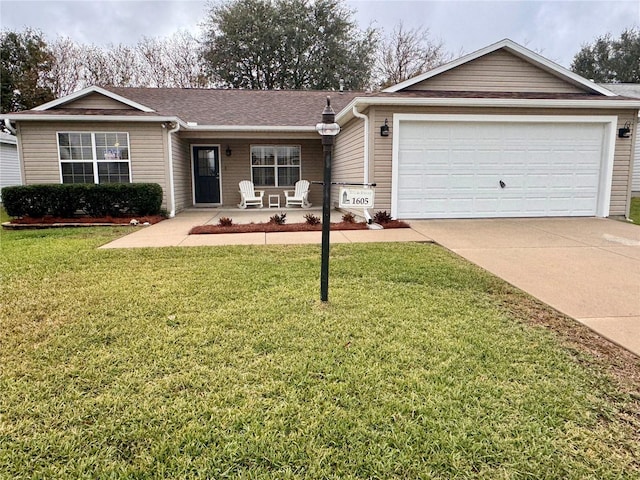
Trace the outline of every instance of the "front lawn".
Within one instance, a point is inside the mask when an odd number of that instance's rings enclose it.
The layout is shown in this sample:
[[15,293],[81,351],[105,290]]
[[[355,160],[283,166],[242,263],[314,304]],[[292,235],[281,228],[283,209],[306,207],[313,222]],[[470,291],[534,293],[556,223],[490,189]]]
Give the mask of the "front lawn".
[[629,218],[636,224],[640,225],[640,197],[633,197],[631,200],[631,204]]
[[[319,303],[319,246],[297,246],[99,250],[95,248],[122,233],[123,229],[92,229],[2,232],[0,330],[0,478],[381,478],[586,479],[631,478],[640,475],[639,406],[633,382],[625,386],[607,372],[606,359],[596,360],[549,330],[531,324],[529,320],[568,322],[562,317],[437,246],[426,244],[353,244],[332,246],[329,305]],[[624,360],[626,367],[638,372],[637,360]]]

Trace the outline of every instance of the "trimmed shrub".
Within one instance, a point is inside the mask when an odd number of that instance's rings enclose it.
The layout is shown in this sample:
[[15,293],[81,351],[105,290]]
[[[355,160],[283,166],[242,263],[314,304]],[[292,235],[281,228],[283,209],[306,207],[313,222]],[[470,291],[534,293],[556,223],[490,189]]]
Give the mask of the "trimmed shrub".
[[219,226],[232,226],[233,224],[233,222],[231,218],[227,217],[220,217],[218,223]]
[[139,183],[132,184],[104,184],[100,185],[86,184],[49,184],[6,187],[2,189],[3,203],[8,215],[15,217],[27,216],[36,218],[51,215],[58,217],[71,217],[78,211],[83,211],[89,215],[94,217],[133,215],[155,215],[160,212],[162,197],[162,189],[159,184]]

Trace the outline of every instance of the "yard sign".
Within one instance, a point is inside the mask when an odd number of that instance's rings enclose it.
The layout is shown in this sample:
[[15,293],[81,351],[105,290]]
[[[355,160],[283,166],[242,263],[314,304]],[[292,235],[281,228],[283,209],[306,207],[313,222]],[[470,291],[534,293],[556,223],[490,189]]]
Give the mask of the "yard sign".
[[367,188],[347,186],[341,186],[339,193],[339,208],[372,208],[374,204],[374,188]]

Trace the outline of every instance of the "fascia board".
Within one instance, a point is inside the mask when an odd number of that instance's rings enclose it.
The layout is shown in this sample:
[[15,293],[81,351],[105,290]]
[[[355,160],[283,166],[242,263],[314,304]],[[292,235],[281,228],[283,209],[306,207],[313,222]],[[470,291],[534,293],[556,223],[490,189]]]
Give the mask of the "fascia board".
[[608,96],[616,96],[616,94],[576,74],[530,50],[508,39],[505,39],[464,56],[458,59],[400,83],[382,90],[382,92],[396,92],[420,82],[455,68],[499,49],[504,48],[516,55],[537,65],[544,70],[557,75],[574,84],[578,84],[587,88],[592,91]]
[[50,109],[70,102],[83,97],[92,93],[98,93],[136,109],[148,113],[155,112],[155,110],[131,100],[125,97],[118,95],[100,87],[95,86],[91,86],[68,95],[44,104],[34,108],[31,110],[40,111],[48,110]]

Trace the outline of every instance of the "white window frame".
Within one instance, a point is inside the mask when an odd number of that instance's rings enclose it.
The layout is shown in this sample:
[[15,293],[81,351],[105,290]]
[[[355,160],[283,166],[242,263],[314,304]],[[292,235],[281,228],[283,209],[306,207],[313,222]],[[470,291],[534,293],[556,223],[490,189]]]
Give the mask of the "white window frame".
[[[252,144],[250,147],[250,160],[249,158],[251,173],[251,180],[255,186],[254,177],[254,168],[273,168],[274,172],[274,185],[260,185],[259,188],[291,188],[295,185],[290,185],[280,186],[278,183],[278,168],[281,167],[288,168],[297,167],[299,171],[299,180],[303,178],[302,173],[302,149],[300,144]],[[252,162],[253,153],[253,148],[266,148],[272,148],[276,149],[276,156],[274,165],[258,165],[254,166]],[[283,148],[281,147],[298,148],[299,156],[299,165],[278,165],[277,148]]]
[[[98,165],[101,163],[111,163],[116,162],[128,164],[128,170],[129,174],[128,183],[132,183],[131,153],[130,142],[130,137],[128,132],[117,131],[97,131],[93,132],[83,131],[58,131],[56,134],[56,141],[58,153],[58,157],[60,180],[60,184],[64,183],[63,179],[62,164],[65,163],[93,163],[93,170],[94,184],[99,184],[99,178]],[[65,134],[69,135],[74,134],[88,134],[91,136],[92,160],[64,160],[61,158],[60,143],[60,134]],[[126,135],[128,158],[116,160],[108,159],[97,159],[96,135],[108,134]]]

